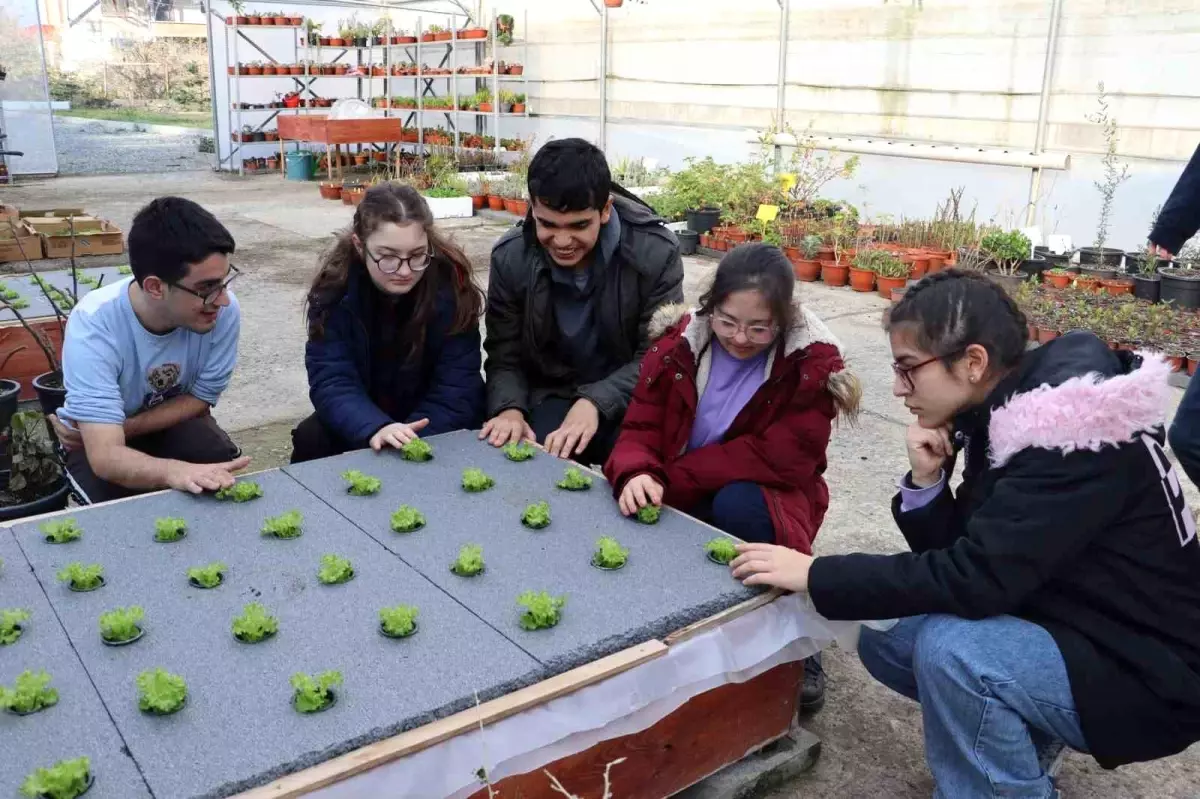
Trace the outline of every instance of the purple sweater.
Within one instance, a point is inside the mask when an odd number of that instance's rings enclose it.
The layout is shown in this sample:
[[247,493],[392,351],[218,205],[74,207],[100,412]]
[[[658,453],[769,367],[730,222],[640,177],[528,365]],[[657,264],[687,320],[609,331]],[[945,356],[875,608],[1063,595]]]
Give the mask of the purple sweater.
[[696,418],[689,438],[688,449],[694,450],[710,444],[720,442],[733,421],[763,383],[765,378],[766,350],[753,358],[741,360],[729,354],[714,336],[710,349],[711,357],[711,367],[708,380],[698,404]]

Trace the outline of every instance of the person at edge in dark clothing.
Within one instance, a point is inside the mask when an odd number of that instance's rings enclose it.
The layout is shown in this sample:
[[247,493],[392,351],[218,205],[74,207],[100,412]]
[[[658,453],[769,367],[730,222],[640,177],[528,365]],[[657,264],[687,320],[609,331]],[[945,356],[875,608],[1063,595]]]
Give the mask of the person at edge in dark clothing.
[[[684,305],[664,305],[655,315],[651,330],[654,341],[645,359],[618,441],[603,470],[624,515],[630,516],[646,505],[670,504],[744,541],[775,543],[809,554],[829,504],[829,490],[823,477],[827,464],[826,452],[837,415],[855,418],[861,395],[861,384],[845,367],[839,342],[820,319],[793,299],[795,280],[792,266],[779,248],[763,244],[745,244],[725,255],[698,309],[690,313]],[[800,697],[800,711],[813,714],[823,706],[825,679],[819,652],[805,661],[805,681]]]
[[547,142],[531,161],[528,177],[530,212],[526,219],[501,238],[492,251],[486,314],[487,421],[479,437],[497,447],[523,440],[540,443],[551,455],[603,465],[612,449],[648,345],[651,316],[663,304],[682,301],[683,268],[678,243],[661,218],[639,199],[613,183],[603,152],[581,138]]
[[413,187],[396,183],[386,183],[369,189],[357,208],[352,225],[325,256],[307,297],[308,332],[305,360],[314,412],[293,431],[293,464],[363,448],[400,448],[417,437],[479,427],[483,419],[484,393],[479,319],[485,297],[473,281],[470,263],[461,249],[438,231],[427,203]]
[[[1200,226],[1200,146],[1190,160],[1157,218],[1150,235],[1150,245],[1160,257],[1170,259],[1179,253],[1186,241],[1195,235]],[[1169,431],[1169,444],[1192,483],[1200,487],[1200,380],[1192,379],[1189,383]]]
[[[853,554],[812,558],[791,548],[745,543],[730,568],[745,583],[805,592],[816,611],[833,620],[900,620],[885,631],[863,628],[859,656],[875,679],[921,704],[927,760],[939,797],[1057,797],[1052,775],[1065,747],[1090,754],[1105,769],[1173,755],[1200,739],[1200,543],[1177,476],[1161,445],[1170,397],[1169,364],[1157,355],[1114,352],[1090,332],[1075,331],[1027,353],[1027,320],[1009,296],[981,274],[953,270],[928,276],[911,288],[887,316],[897,394],[917,418],[906,438],[911,468],[892,503],[893,514],[912,551],[893,555]],[[961,486],[953,492],[949,484],[959,454],[964,462]]]

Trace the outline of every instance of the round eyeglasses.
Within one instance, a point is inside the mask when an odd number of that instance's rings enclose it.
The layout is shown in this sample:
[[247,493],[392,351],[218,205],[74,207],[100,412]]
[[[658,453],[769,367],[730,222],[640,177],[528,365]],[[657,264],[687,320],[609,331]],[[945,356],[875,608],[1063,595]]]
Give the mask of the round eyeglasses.
[[431,263],[433,256],[433,250],[431,246],[423,252],[406,257],[390,256],[377,257],[364,247],[364,252],[375,264],[381,273],[390,275],[399,272],[402,266],[407,266],[409,270],[415,273],[424,271]]
[[740,330],[745,333],[747,340],[755,344],[767,344],[773,340],[777,332],[777,327],[759,324],[751,325],[746,325],[717,313],[712,316],[712,326],[715,333],[724,338],[734,338]]

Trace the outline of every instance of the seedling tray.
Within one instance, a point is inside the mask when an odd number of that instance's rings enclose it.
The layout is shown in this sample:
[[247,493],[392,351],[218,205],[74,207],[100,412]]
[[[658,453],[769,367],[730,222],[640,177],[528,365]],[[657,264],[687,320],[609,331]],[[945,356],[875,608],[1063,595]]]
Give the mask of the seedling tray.
[[[28,274],[0,275],[0,280],[9,288],[18,292],[22,299],[29,303],[28,308],[19,310],[22,316],[29,319],[54,315],[54,310],[42,291]],[[102,279],[101,288],[128,277],[119,273],[118,267],[77,269],[78,274]],[[66,293],[70,290],[72,285],[70,270],[59,270],[38,273],[41,278],[51,285]],[[11,310],[3,309],[0,313],[0,321],[15,321],[16,317]],[[93,289],[89,286],[79,283],[77,296],[81,299]],[[42,245],[38,242],[38,253]]]

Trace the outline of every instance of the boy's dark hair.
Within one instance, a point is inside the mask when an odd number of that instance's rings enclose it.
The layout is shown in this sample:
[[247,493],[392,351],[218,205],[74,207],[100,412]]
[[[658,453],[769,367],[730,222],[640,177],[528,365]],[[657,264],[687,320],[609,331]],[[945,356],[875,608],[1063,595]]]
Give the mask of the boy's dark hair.
[[1026,317],[1014,301],[1001,287],[978,272],[953,269],[930,274],[908,289],[901,300],[885,316],[885,329],[890,330],[898,324],[912,325],[916,346],[933,356],[938,356],[949,366],[961,357],[969,345],[978,344],[987,351],[993,366],[1006,369],[1016,366],[1025,354],[1028,334]]
[[536,153],[529,167],[527,183],[530,199],[558,212],[601,211],[609,200],[613,184],[610,170],[603,152],[591,143],[578,138],[549,141]]
[[178,197],[167,196],[152,200],[135,215],[128,237],[130,265],[135,279],[140,287],[148,276],[155,276],[170,284],[178,283],[187,276],[190,265],[200,262],[216,253],[228,255],[235,251],[235,243],[229,231],[209,212],[193,201]]
[[761,293],[772,314],[772,321],[784,334],[797,323],[792,297],[795,281],[792,265],[779,247],[758,243],[739,245],[722,258],[710,287],[700,298],[700,315],[710,316],[731,294],[746,290],[754,290]]

